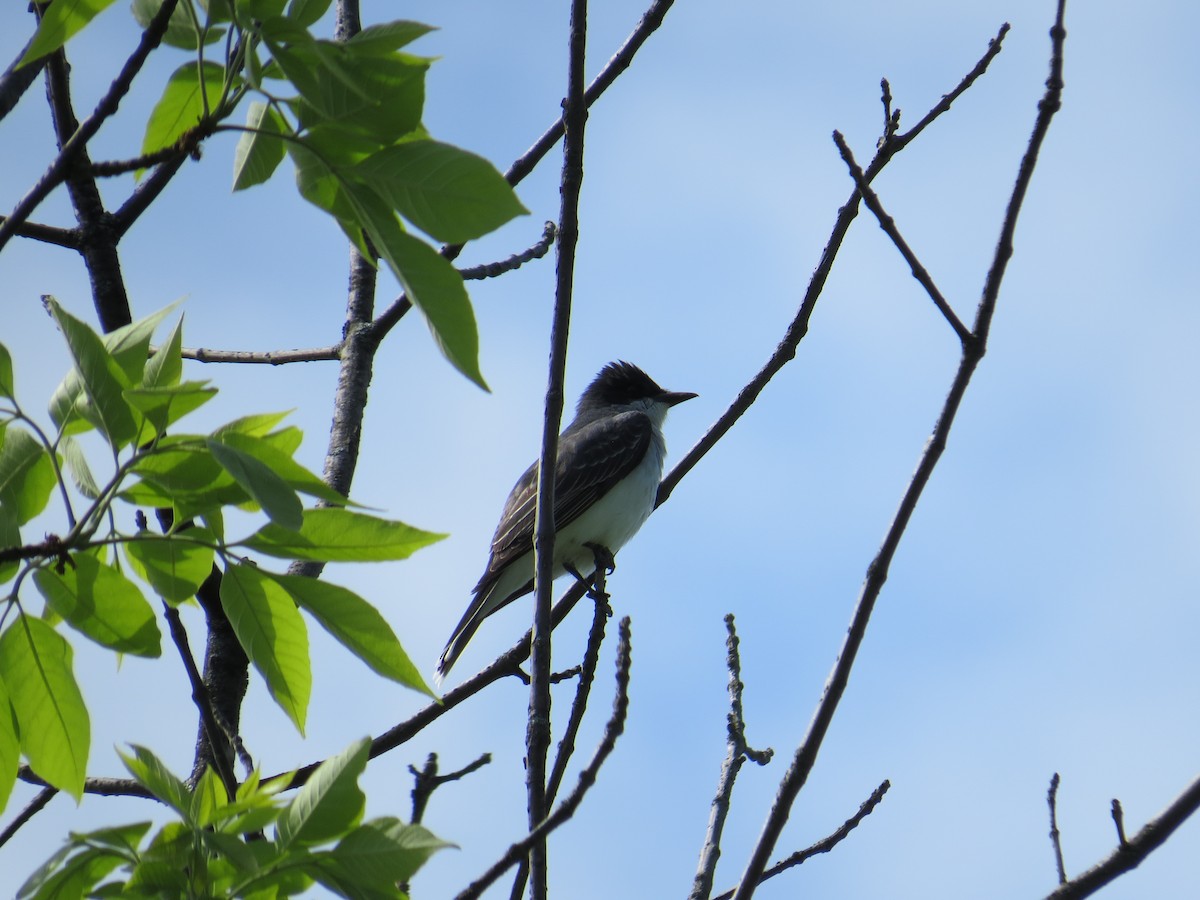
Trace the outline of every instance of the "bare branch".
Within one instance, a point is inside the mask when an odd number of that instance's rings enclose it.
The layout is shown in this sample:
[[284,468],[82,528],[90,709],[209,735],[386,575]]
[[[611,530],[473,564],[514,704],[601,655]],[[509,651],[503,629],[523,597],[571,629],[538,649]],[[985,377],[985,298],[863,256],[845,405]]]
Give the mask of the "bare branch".
[[542,236],[533,246],[502,261],[459,269],[459,273],[464,280],[479,280],[496,277],[518,268],[527,262],[544,257],[554,242],[557,230],[554,222],[546,221]]
[[1001,229],[1001,234],[976,315],[973,342],[963,346],[960,363],[935,427],[876,557],[870,562],[848,632],[807,732],[779,786],[778,794],[735,894],[736,900],[748,900],[754,893],[798,793],[807,780],[846,686],[877,599],[888,577],[888,571],[911,516],[945,448],[946,440],[974,371],[986,349],[991,320],[1008,259],[1012,253],[1012,239],[1018,215],[1051,120],[1061,103],[1062,79],[1063,8],[1060,0],[1058,21],[1052,30],[1051,74],[1014,187]]
[[[856,828],[866,816],[871,814],[890,788],[890,781],[885,779],[860,807],[858,811],[833,833],[805,849],[798,851],[764,871],[760,879],[761,883],[795,866],[799,865],[813,856],[830,851]],[[712,900],[731,900],[735,892],[729,891],[717,896]]]
[[411,793],[412,799],[412,807],[411,824],[419,824],[422,820],[424,811],[433,792],[441,785],[459,780],[488,764],[492,761],[491,753],[485,753],[461,769],[444,775],[438,773],[438,758],[436,753],[430,753],[423,768],[419,770],[411,765],[407,768],[414,777],[414,786]]
[[[655,507],[664,504],[678,483],[719,441],[752,405],[769,382],[795,356],[798,345],[807,333],[808,324],[848,229],[858,213],[860,195],[856,187],[845,205],[840,208],[830,236],[796,314],[776,349],[761,368],[740,391],[728,408],[664,478],[659,489]],[[949,108],[951,103],[985,71],[989,63],[999,52],[1008,27],[1004,25],[990,42],[988,50],[957,86],[948,94],[909,132],[881,142],[880,148],[864,173],[864,182],[870,184],[896,154],[903,149],[926,127]]]
[[1061,843],[1061,837],[1057,822],[1057,793],[1060,783],[1060,774],[1056,772],[1052,776],[1047,794],[1047,801],[1049,809],[1050,825],[1049,834],[1054,852],[1059,884],[1065,883],[1067,879]]
[[[579,201],[583,178],[584,139],[587,111],[584,99],[585,54],[587,27],[587,0],[572,0],[569,29],[567,91],[563,117],[565,132],[560,188],[559,240],[557,246],[557,275],[538,475],[534,543],[534,605],[526,750],[526,776],[530,830],[534,830],[550,811],[546,791],[546,767],[550,741],[551,608],[554,574],[555,514],[555,482],[558,439],[564,403],[563,389],[572,307],[576,247],[579,235]],[[543,839],[532,842],[529,860],[531,900],[544,900],[548,897],[546,844]]]
[[46,806],[51,799],[58,793],[58,788],[47,786],[35,796],[33,800],[0,832],[0,847],[4,846],[29,820]]
[[886,213],[877,195],[866,182],[864,176],[842,134],[834,130],[833,138],[866,206],[874,214],[880,225],[909,265],[912,275],[924,288],[958,336],[961,343],[966,344],[973,340],[972,334],[963,324],[934,283],[931,277],[899,232],[892,217]]
[[1200,808],[1200,777],[1194,781],[1158,816],[1147,823],[1131,840],[1119,844],[1108,857],[1076,878],[1062,884],[1047,896],[1047,900],[1075,900],[1090,896],[1123,874],[1135,868],[1155,850],[1168,840],[1178,827]]
[[217,350],[202,348],[183,348],[180,353],[184,358],[206,363],[261,364],[274,366],[300,362],[329,361],[339,359],[343,347],[340,343],[327,347],[302,349],[262,351]]
[[1119,799],[1113,798],[1111,805],[1111,813],[1117,833],[1119,846],[1124,846],[1128,843],[1124,827],[1124,820],[1123,809]]
[[18,66],[34,41],[32,35],[0,77],[0,120],[13,110],[21,98],[39,75],[46,62],[45,57],[24,66]]
[[720,847],[725,823],[730,807],[734,783],[747,758],[761,765],[767,764],[773,756],[773,750],[753,751],[746,742],[742,696],[744,687],[741,678],[739,643],[732,614],[726,614],[725,619],[727,631],[727,667],[729,674],[730,711],[727,717],[727,755],[723,764],[716,794],[712,803],[709,822],[689,900],[706,900],[711,894],[716,867],[721,853]]
[[0,225],[0,249],[4,246],[33,211],[66,176],[79,151],[88,143],[107,119],[116,112],[119,104],[150,54],[159,45],[178,0],[164,0],[143,32],[137,47],[127,60],[118,75],[93,112],[79,127],[65,144],[44,174]]
[[482,876],[457,895],[456,900],[471,900],[478,897],[506,871],[528,855],[530,848],[572,817],[589,789],[595,783],[599,770],[615,746],[616,741],[623,732],[628,709],[628,691],[631,661],[631,632],[629,616],[620,621],[616,672],[617,691],[611,716],[606,726],[599,746],[591,761],[581,772],[577,786],[550,815],[540,823],[521,841],[512,845],[502,858]]

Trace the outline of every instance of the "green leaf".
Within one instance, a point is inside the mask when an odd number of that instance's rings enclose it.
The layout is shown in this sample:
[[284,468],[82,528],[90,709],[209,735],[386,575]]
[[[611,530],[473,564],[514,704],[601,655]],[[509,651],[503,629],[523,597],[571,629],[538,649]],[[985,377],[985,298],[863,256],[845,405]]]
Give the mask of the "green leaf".
[[199,828],[207,828],[214,820],[218,812],[229,803],[228,795],[222,782],[211,767],[207,767],[191,792],[189,821],[194,822]]
[[44,510],[57,483],[54,466],[47,450],[35,437],[23,428],[11,427],[5,431],[3,444],[0,448],[0,506],[4,507],[18,526],[26,523]]
[[253,550],[278,558],[330,562],[352,561],[361,562],[404,560],[417,550],[443,539],[447,535],[428,532],[400,522],[381,519],[346,509],[328,507],[305,510],[301,529],[295,531],[270,523],[240,543]]
[[332,0],[291,0],[287,9],[287,16],[295,21],[300,25],[307,28],[319,21],[329,8]]
[[118,754],[133,778],[156,798],[179,813],[188,824],[194,824],[194,820],[190,818],[191,810],[190,792],[184,782],[172,773],[164,763],[147,748],[137,745],[131,745],[132,756],[118,749]]
[[194,596],[201,585],[211,574],[215,555],[212,547],[204,544],[213,542],[213,535],[202,528],[192,528],[163,538],[147,532],[139,532],[138,539],[124,544],[125,554],[141,578],[151,585],[163,599],[175,605]]
[[218,462],[261,507],[273,523],[287,529],[298,530],[303,522],[303,507],[295,491],[277,474],[268,466],[253,456],[229,444],[210,438],[207,442],[210,451]]
[[354,50],[360,53],[387,54],[399,49],[416,39],[436,29],[432,26],[413,21],[396,20],[389,22],[365,27],[347,42]]
[[141,151],[144,155],[172,145],[181,137],[199,124],[205,117],[214,113],[224,87],[226,75],[224,67],[207,61],[200,67],[194,62],[185,63],[172,74],[161,97],[148,120]]
[[222,579],[220,594],[222,605],[243,648],[264,679],[273,698],[303,734],[306,713],[311,691],[311,673],[306,626],[294,602],[284,589],[248,563],[228,566]]
[[51,784],[81,800],[90,744],[90,724],[87,710],[72,670],[73,648],[51,626],[38,619],[21,614],[0,637],[0,678],[6,683],[21,738],[21,749],[34,772]]
[[345,836],[327,857],[335,861],[342,871],[367,884],[382,886],[409,881],[435,851],[456,846],[438,838],[420,825],[408,825],[395,818],[385,817],[364,823]]
[[78,441],[72,435],[63,435],[57,444],[69,474],[77,489],[87,498],[93,500],[97,499],[100,494],[100,488],[92,474],[84,452]]
[[[149,344],[154,329],[178,304],[176,303],[102,336],[101,340],[106,350],[110,353],[124,375],[124,382],[133,385],[142,381],[144,369],[148,366]],[[83,385],[78,370],[73,368],[56,389],[49,407],[52,419],[63,433],[78,433],[92,426],[81,417],[87,406]]]
[[160,346],[145,361],[140,386],[147,388],[163,388],[178,385],[182,377],[182,359],[181,355],[183,318],[182,315],[175,325],[165,343]]
[[[16,547],[21,546],[21,539],[19,530],[14,514],[0,502],[0,549]],[[0,563],[0,584],[7,582],[15,575],[19,568],[20,560],[11,560],[7,562]]]
[[298,429],[288,429],[283,432],[277,432],[268,438],[259,438],[233,433],[224,434],[221,438],[222,442],[254,457],[266,465],[294,490],[337,505],[357,505],[340,493],[327,485],[321,478],[291,458],[295,448],[282,449],[278,442],[286,434],[299,434]]
[[54,568],[40,568],[33,573],[34,581],[51,609],[74,628],[100,645],[118,652],[153,658],[161,656],[161,637],[153,610],[135,585],[116,569],[101,562],[89,553],[80,553],[73,556],[60,575]]
[[124,861],[121,857],[104,850],[85,849],[65,861],[61,868],[37,884],[36,889],[27,891],[28,881],[18,894],[19,898],[29,897],[33,900],[60,900],[64,898],[89,896],[93,887]]
[[[132,413],[121,392],[131,385],[131,381],[96,333],[82,322],[69,314],[55,300],[49,299],[47,305],[67,340],[77,371],[90,405],[91,416],[86,409],[79,411],[96,427],[100,429],[114,450],[118,450],[134,439],[137,433],[137,427]],[[61,426],[65,423],[56,418],[56,424]]]
[[235,150],[233,190],[238,191],[267,181],[284,158],[285,153],[284,140],[278,135],[287,134],[289,130],[286,123],[273,108],[259,101],[254,101],[249,105],[246,124],[247,131],[242,134]]
[[138,387],[126,389],[123,393],[125,400],[149,421],[159,435],[165,431],[167,427],[201,406],[217,394],[217,389],[208,386],[208,381],[200,382],[185,382],[177,385],[158,387]]
[[154,837],[133,869],[122,897],[132,896],[146,900],[165,898],[182,898],[195,896],[194,880],[203,870],[203,860],[196,851],[195,833],[190,825],[173,821],[166,824]]
[[283,850],[295,844],[310,845],[324,842],[344,833],[361,820],[365,807],[365,798],[356,781],[364,770],[369,756],[370,740],[366,738],[357,741],[345,750],[323,762],[284,810],[277,822],[277,844]]
[[283,412],[256,414],[242,417],[226,424],[217,429],[213,434],[223,440],[227,434],[234,433],[260,437],[266,435],[290,413],[285,411]]
[[400,227],[391,209],[372,191],[354,183],[347,189],[347,196],[354,205],[360,221],[414,305],[422,312],[441,351],[458,370],[484,389],[488,390],[478,365],[479,340],[475,318],[461,276],[450,262],[425,243],[405,233]]
[[64,45],[69,39],[81,30],[97,15],[112,4],[113,0],[57,0],[45,8],[34,39],[18,65],[23,66],[53,52]]
[[0,342],[0,398],[15,399],[15,389],[11,354],[4,345]]
[[461,149],[431,140],[405,141],[385,148],[355,166],[352,174],[369,185],[409,221],[437,240],[449,243],[461,243],[481,237],[517,216],[527,213],[502,175],[485,159]]
[[315,578],[267,573],[284,587],[300,607],[315,617],[326,631],[380,675],[433,697],[436,697],[404,650],[387,621],[374,606],[350,590]]
[[[200,33],[186,7],[187,0],[181,0],[171,14],[163,41],[167,45],[189,51],[195,51],[201,42],[206,45],[214,43],[224,35],[225,28],[209,28]],[[163,4],[163,0],[133,0],[131,8],[135,19],[144,30],[148,26]]]
[[16,780],[20,754],[20,747],[16,721],[5,682],[0,678],[0,809],[4,809]]

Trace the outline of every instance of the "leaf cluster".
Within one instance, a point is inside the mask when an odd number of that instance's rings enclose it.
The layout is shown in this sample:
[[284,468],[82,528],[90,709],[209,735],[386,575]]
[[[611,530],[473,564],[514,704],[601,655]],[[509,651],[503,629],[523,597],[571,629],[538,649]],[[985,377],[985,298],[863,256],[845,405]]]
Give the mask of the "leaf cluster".
[[337,896],[365,900],[406,897],[401,888],[436,850],[451,846],[421,827],[388,817],[363,821],[365,798],[357,784],[368,758],[369,740],[362,739],[323,764],[287,804],[278,797],[290,779],[286,776],[262,783],[257,772],[240,785],[232,799],[213,770],[207,769],[191,789],[147,749],[136,746],[121,758],[134,779],[178,816],[146,841],[152,825],[147,821],[70,836],[68,842],[33,874],[18,891],[18,900],[48,900],[68,896],[139,898],[190,897],[286,900],[318,884]]
[[[311,31],[329,9],[331,0],[133,0],[133,14],[144,28],[169,4],[173,4],[163,41],[192,54],[170,77],[147,123],[140,154],[145,166],[161,160],[163,151],[191,152],[218,130],[241,133],[234,157],[233,188],[238,191],[268,180],[286,156],[292,158],[299,194],[332,217],[367,260],[383,259],[413,304],[423,313],[444,356],[467,377],[486,389],[478,360],[479,343],[475,317],[461,276],[444,256],[410,230],[414,227],[439,243],[459,244],[485,235],[526,211],[502,176],[488,161],[465,150],[434,140],[422,124],[426,75],[433,59],[411,54],[404,48],[433,29],[415,21],[397,20],[371,26],[343,42],[319,38]],[[46,6],[36,35],[21,62],[27,64],[59,49],[114,0],[64,0]],[[243,126],[230,121],[244,99],[246,111]]]
[[[10,353],[0,344],[0,584],[12,584],[0,607],[0,808],[10,793],[21,755],[45,781],[78,797],[83,791],[90,744],[90,717],[74,671],[71,632],[118,654],[159,657],[162,641],[158,618],[144,587],[167,607],[189,602],[214,571],[221,572],[220,601],[239,641],[280,707],[303,733],[312,680],[306,618],[318,624],[378,674],[419,691],[433,695],[383,616],[365,598],[333,583],[270,571],[240,556],[248,552],[284,560],[377,562],[400,560],[443,536],[367,514],[294,459],[302,437],[299,429],[280,425],[285,414],[248,415],[205,434],[167,432],[217,393],[208,383],[182,381],[181,320],[153,351],[150,337],[169,309],[101,337],[49,297],[46,305],[65,336],[74,364],[53,395],[48,412],[56,430],[49,434],[17,403]],[[57,489],[69,530],[38,544],[22,544],[21,529],[45,510]],[[266,524],[239,538],[226,534],[225,512],[230,509],[265,513]],[[106,481],[96,479],[81,437],[98,432],[112,473]],[[148,530],[145,513],[132,507],[170,511],[161,534]],[[40,617],[29,608],[29,582],[45,604]],[[302,494],[326,505],[306,508]]]

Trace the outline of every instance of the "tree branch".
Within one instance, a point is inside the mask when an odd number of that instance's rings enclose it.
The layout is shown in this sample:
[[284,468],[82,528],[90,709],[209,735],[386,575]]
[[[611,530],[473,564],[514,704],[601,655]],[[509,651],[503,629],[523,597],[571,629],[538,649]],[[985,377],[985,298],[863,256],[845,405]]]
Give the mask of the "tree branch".
[[730,699],[730,710],[727,717],[727,755],[722,766],[716,794],[712,803],[709,821],[692,890],[689,896],[690,900],[706,900],[710,897],[716,868],[721,852],[720,846],[737,775],[748,758],[761,765],[767,764],[773,756],[773,750],[753,751],[745,740],[745,725],[742,698],[744,686],[741,680],[739,644],[733,614],[726,614],[725,619],[727,631],[727,667],[729,674],[728,690]]
[[1155,850],[1168,840],[1178,827],[1200,808],[1200,777],[1189,785],[1160,815],[1150,821],[1131,839],[1118,845],[1108,857],[1076,878],[1061,884],[1047,896],[1047,900],[1078,900],[1092,895],[1121,875],[1134,869]]
[[[867,816],[871,814],[890,788],[890,781],[886,780],[875,789],[867,800],[860,806],[859,810],[830,835],[802,850],[796,852],[767,869],[763,872],[759,884],[770,879],[816,855],[829,852],[855,829]],[[734,894],[732,890],[716,896],[713,900],[731,900]]]
[[1049,809],[1050,827],[1049,835],[1054,853],[1059,884],[1066,883],[1067,879],[1061,843],[1061,837],[1057,823],[1057,811],[1056,807],[1057,793],[1060,782],[1059,773],[1055,772],[1051,778],[1047,795],[1047,801]]
[[4,246],[39,204],[63,181],[76,156],[98,131],[104,121],[116,112],[119,104],[150,54],[160,43],[171,15],[179,0],[164,0],[143,32],[137,47],[127,60],[116,78],[91,115],[76,130],[38,181],[0,225],[0,249]]
[[807,732],[779,786],[777,796],[735,894],[736,900],[748,900],[754,893],[798,793],[807,780],[844,691],[878,596],[887,578],[889,568],[909,520],[945,448],[947,437],[975,368],[985,352],[992,317],[1008,260],[1013,252],[1012,240],[1020,208],[1035,168],[1037,157],[1053,116],[1060,106],[1062,86],[1063,4],[1060,0],[1056,24],[1052,30],[1051,74],[1007,208],[993,262],[986,279],[973,330],[974,340],[963,347],[961,360],[936,425],[876,557],[871,562],[844,642]]
[[45,786],[26,806],[0,833],[0,847],[4,846],[20,829],[48,804],[58,792],[57,788],[50,786]]
[[573,816],[587,792],[595,782],[600,768],[611,752],[623,731],[628,709],[628,690],[631,664],[630,619],[626,617],[620,621],[617,661],[617,690],[612,715],[606,726],[599,746],[593,758],[580,774],[577,786],[552,814],[542,821],[521,841],[512,845],[502,858],[482,876],[457,896],[455,900],[473,900],[478,897],[506,871],[528,855],[532,846],[545,840],[546,836]]

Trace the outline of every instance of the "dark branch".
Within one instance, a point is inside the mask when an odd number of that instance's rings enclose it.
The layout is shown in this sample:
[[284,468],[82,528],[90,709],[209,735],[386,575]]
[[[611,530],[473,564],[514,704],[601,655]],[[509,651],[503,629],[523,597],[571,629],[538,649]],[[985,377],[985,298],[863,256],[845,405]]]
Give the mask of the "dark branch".
[[262,364],[275,366],[299,362],[327,361],[339,359],[343,344],[337,344],[328,347],[318,348],[266,351],[217,350],[202,348],[183,348],[181,354],[184,358],[207,363]]
[[[890,787],[890,781],[884,780],[860,807],[858,811],[833,833],[805,849],[793,854],[763,871],[759,884],[797,865],[816,855],[829,852],[858,826],[864,818],[872,813]],[[734,891],[729,891],[717,896],[712,900],[731,900]]]
[[1059,884],[1065,883],[1067,879],[1061,843],[1061,837],[1057,822],[1057,793],[1060,783],[1059,773],[1055,772],[1051,779],[1047,794],[1050,822],[1050,830],[1049,835],[1054,853]]
[[961,343],[966,344],[973,340],[972,334],[963,324],[934,283],[928,272],[916,256],[898,230],[892,217],[886,213],[877,195],[866,182],[864,173],[857,163],[842,134],[834,130],[833,138],[866,206],[874,214],[880,225],[909,265],[912,275],[922,286],[958,336]]
[[58,788],[48,786],[43,788],[25,808],[0,832],[0,847],[4,846],[20,829],[48,804],[51,799],[58,793]]
[[554,222],[547,221],[542,236],[533,246],[502,261],[483,264],[458,270],[464,280],[479,280],[496,277],[518,268],[527,262],[544,257],[555,240],[556,226]]
[[412,801],[412,809],[411,824],[419,824],[423,818],[423,814],[434,791],[444,784],[459,780],[488,764],[492,761],[491,753],[485,753],[463,768],[447,774],[439,774],[437,753],[430,753],[423,768],[419,770],[411,765],[407,768],[414,777],[414,786],[411,793]]
[[1121,875],[1134,869],[1154,851],[1168,840],[1178,827],[1200,808],[1200,777],[1191,784],[1157,817],[1149,822],[1131,839],[1118,845],[1108,857],[1076,878],[1066,882],[1049,894],[1047,900],[1077,900],[1092,895]]
[[626,617],[620,621],[616,673],[617,691],[612,714],[606,726],[599,746],[591,761],[581,772],[577,786],[550,816],[537,825],[522,841],[512,845],[502,858],[479,879],[458,895],[456,900],[471,900],[478,897],[506,871],[527,856],[532,846],[542,841],[554,830],[572,817],[589,789],[595,783],[599,770],[615,746],[616,741],[623,732],[628,709],[628,690],[631,664],[630,619]]
[[[974,371],[986,349],[990,323],[1012,245],[1016,221],[1036,163],[1038,152],[1061,100],[1062,40],[1055,36],[1052,53],[1051,74],[1013,190],[1001,229],[1001,236],[977,312],[971,343],[963,346],[961,360],[940,415],[878,553],[867,568],[866,576],[846,637],[805,736],[779,786],[777,796],[734,896],[739,900],[748,900],[754,893],[795,800],[807,780],[844,692],[877,600],[888,577],[889,568],[912,515],[944,451],[946,441]],[[1061,17],[1051,34],[1061,33]]]

